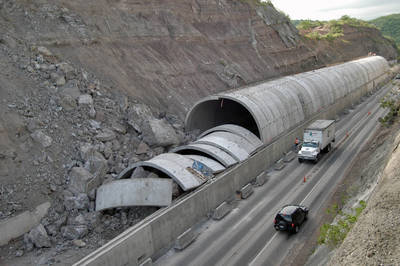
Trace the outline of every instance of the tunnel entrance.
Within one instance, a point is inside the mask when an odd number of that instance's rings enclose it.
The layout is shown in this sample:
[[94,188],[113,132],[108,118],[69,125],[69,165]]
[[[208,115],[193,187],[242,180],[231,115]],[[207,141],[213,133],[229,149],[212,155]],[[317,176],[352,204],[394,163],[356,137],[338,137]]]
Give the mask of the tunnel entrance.
[[242,104],[227,98],[221,98],[217,99],[207,100],[196,105],[189,113],[186,120],[186,130],[189,131],[200,130],[200,133],[217,126],[225,124],[233,124],[238,125],[247,129],[260,138],[260,133],[256,122],[253,116]]

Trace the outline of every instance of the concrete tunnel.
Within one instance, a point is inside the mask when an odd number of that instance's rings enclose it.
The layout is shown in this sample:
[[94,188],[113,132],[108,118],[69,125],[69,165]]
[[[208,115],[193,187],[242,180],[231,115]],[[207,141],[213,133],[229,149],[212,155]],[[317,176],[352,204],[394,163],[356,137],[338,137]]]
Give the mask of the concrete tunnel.
[[272,80],[207,97],[196,103],[188,113],[185,122],[187,131],[199,130],[203,132],[211,128],[225,124],[234,124],[244,127],[260,138],[265,145],[280,134],[296,126],[349,94],[354,94],[353,101],[357,102],[361,96],[372,90],[376,85],[386,77],[385,73],[389,70],[389,65],[384,57],[372,56],[349,62]]
[[[362,96],[371,91],[386,78],[389,66],[385,58],[378,56],[372,56],[320,69],[267,81],[207,97],[197,102],[187,114],[185,122],[186,130],[191,131],[199,130],[200,134],[197,140],[184,146],[178,147],[168,153],[162,154],[144,162],[139,162],[126,168],[119,176],[119,180],[99,187],[96,199],[96,209],[98,210],[122,206],[168,206],[171,202],[171,183],[164,180],[169,178],[175,181],[183,191],[189,191],[200,186],[216,174],[231,166],[241,162],[248,158],[261,147],[270,143],[281,134],[292,129],[338,102],[342,102],[341,108],[358,102]],[[131,173],[138,167],[145,167],[151,171],[163,173],[165,178],[147,178],[131,178]],[[203,170],[207,169],[211,174],[206,176]],[[201,170],[198,166],[205,166]]]

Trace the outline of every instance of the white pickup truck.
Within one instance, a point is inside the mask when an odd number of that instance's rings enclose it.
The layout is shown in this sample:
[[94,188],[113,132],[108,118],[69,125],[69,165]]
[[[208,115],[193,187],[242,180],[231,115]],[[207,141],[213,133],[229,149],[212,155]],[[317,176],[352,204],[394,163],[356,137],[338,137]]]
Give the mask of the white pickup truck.
[[304,129],[303,141],[301,149],[298,153],[298,160],[301,164],[305,160],[311,160],[316,164],[319,160],[322,152],[329,152],[332,147],[332,143],[335,142],[335,120],[317,120]]

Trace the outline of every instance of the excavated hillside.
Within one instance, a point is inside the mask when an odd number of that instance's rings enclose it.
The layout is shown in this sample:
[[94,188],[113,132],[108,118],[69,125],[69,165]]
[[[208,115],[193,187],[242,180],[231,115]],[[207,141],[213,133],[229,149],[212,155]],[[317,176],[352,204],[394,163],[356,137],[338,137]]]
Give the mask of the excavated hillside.
[[[391,60],[397,57],[396,50],[384,40],[378,31],[345,31],[348,42],[310,41],[301,36],[285,15],[275,10],[272,5],[242,0],[194,0],[190,1],[156,0],[129,1],[125,0],[78,0],[72,1],[52,0],[0,0],[0,229],[24,214],[39,215],[31,221],[35,228],[6,244],[0,243],[0,264],[17,265],[71,263],[112,238],[156,209],[139,207],[98,213],[94,211],[95,187],[114,179],[128,164],[147,159],[191,140],[195,136],[184,132],[183,118],[194,103],[205,96],[251,83],[293,73],[301,72],[367,55],[374,52]],[[76,180],[92,179],[97,181],[91,187],[76,191]],[[40,211],[34,211],[39,206]]]

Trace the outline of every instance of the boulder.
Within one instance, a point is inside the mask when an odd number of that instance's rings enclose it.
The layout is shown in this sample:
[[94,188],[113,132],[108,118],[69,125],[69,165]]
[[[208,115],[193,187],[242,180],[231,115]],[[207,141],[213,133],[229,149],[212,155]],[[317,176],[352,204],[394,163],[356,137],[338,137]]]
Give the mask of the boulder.
[[149,172],[143,169],[145,168],[142,167],[136,167],[133,172],[131,176],[131,178],[144,178],[148,176],[149,174]]
[[127,130],[125,126],[117,122],[113,122],[112,125],[112,129],[119,133],[124,134],[128,133],[127,132]]
[[69,217],[68,219],[68,223],[66,224],[71,225],[87,225],[88,223],[85,218],[83,214],[79,214],[80,215],[73,217]]
[[42,46],[38,46],[40,47],[37,47],[37,51],[41,54],[45,56],[51,56],[53,55],[51,51],[47,48]]
[[89,207],[89,199],[87,195],[82,193],[75,196],[66,196],[64,199],[64,205],[67,211],[68,210],[69,211],[74,209],[81,210],[87,210]]
[[50,239],[43,225],[41,224],[38,225],[38,226],[34,228],[28,233],[28,237],[31,242],[38,248],[47,247],[51,247],[51,244]]
[[64,76],[60,76],[60,77],[56,79],[55,84],[56,82],[56,85],[60,87],[65,85],[66,83],[65,77]]
[[74,167],[73,169],[72,167],[70,174],[69,173],[70,183],[70,187],[72,191],[80,193],[87,193],[93,188],[89,188],[89,185],[95,177],[86,169],[82,167]]
[[93,105],[93,99],[91,95],[87,94],[84,94],[79,96],[78,101],[79,105]]
[[57,65],[59,70],[63,72],[67,78],[67,79],[71,79],[74,75],[75,73],[75,69],[69,64],[64,62],[62,63],[61,63]]
[[36,130],[29,136],[31,136],[33,140],[39,143],[44,147],[48,147],[52,145],[52,138],[43,133],[43,131],[41,130]]
[[65,110],[70,111],[74,110],[77,106],[76,100],[71,96],[69,95],[64,95],[61,99],[59,103]]
[[86,245],[87,244],[83,241],[79,239],[76,239],[72,241],[73,244],[78,247],[85,247]]
[[76,100],[78,99],[81,94],[80,90],[79,90],[77,81],[75,80],[70,80],[72,81],[68,81],[65,86],[64,85],[60,93],[63,95],[67,95],[72,97]]
[[178,136],[172,126],[162,119],[151,119],[142,125],[143,136],[143,140],[151,146],[164,146],[162,147],[168,146],[175,145],[179,144],[179,140]]
[[149,151],[149,149],[148,145],[144,142],[142,140],[138,146],[135,153],[138,155],[145,154]]
[[88,227],[85,225],[68,225],[61,228],[61,232],[63,237],[70,240],[80,239],[85,236],[88,232]]
[[110,141],[116,138],[116,135],[113,130],[109,129],[103,129],[101,133],[97,134],[96,137],[97,139],[104,142],[106,141]]

